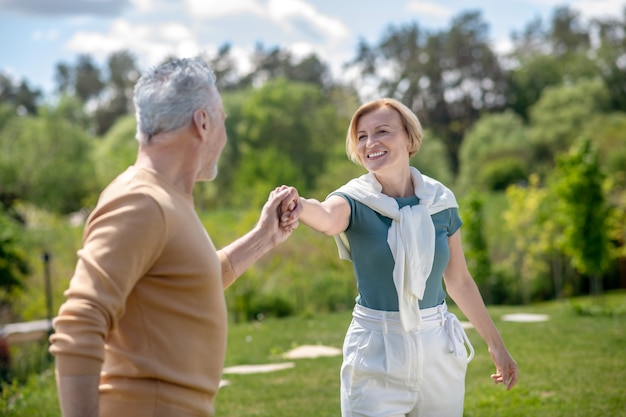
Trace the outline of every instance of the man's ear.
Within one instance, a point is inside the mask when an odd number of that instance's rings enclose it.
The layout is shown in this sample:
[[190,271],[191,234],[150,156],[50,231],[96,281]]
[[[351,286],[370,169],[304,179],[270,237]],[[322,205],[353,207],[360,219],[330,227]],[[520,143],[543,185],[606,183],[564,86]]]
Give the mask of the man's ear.
[[200,137],[203,137],[205,133],[210,129],[210,123],[209,116],[206,110],[202,109],[197,109],[193,114],[193,119],[194,127]]

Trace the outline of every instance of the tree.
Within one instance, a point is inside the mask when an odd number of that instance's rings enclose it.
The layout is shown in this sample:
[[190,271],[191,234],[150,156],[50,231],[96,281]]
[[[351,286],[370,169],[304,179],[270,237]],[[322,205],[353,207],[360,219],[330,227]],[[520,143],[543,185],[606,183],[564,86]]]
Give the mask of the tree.
[[532,149],[527,137],[527,129],[521,118],[511,111],[507,111],[503,113],[487,114],[481,117],[470,129],[465,136],[461,146],[459,159],[460,169],[458,180],[459,186],[464,189],[494,190],[503,191],[508,185],[527,180],[530,173],[528,169],[532,156]]
[[6,213],[4,209],[0,205],[0,311],[9,305],[13,291],[24,286],[24,282],[27,276],[30,272],[30,267],[20,236],[24,235],[20,226],[10,217]]
[[[563,297],[565,293],[564,256],[561,250],[562,245],[562,230],[554,217],[556,207],[553,199],[549,198],[551,192],[541,184],[539,176],[531,173],[526,186],[512,185],[506,189],[507,208],[503,215],[505,230],[509,232],[513,242],[513,246],[505,261],[520,279],[520,284],[514,286],[510,291],[518,293],[522,296],[522,300],[527,303],[541,294],[545,296],[545,280],[551,275],[554,294],[557,298]],[[573,285],[569,284],[566,292],[571,295]]]
[[599,45],[596,51],[596,63],[599,69],[599,73],[607,86],[611,96],[613,110],[626,111],[626,73],[625,69],[626,45],[626,7],[624,7],[621,20],[613,18],[601,19],[597,19],[592,23],[598,36]]
[[462,207],[464,207],[463,211],[464,227],[465,232],[464,239],[465,252],[467,256],[468,267],[473,277],[481,289],[481,293],[485,296],[485,301],[489,303],[493,302],[493,295],[491,292],[491,284],[492,272],[488,246],[484,231],[485,227],[484,222],[484,200],[478,193],[474,191],[467,196]]
[[136,159],[139,143],[135,138],[136,130],[136,121],[134,115],[120,116],[115,123],[100,140],[95,144],[94,153],[94,158],[96,171],[98,182],[98,188],[102,189],[118,175],[134,163]]
[[209,62],[211,67],[215,73],[216,77],[216,83],[218,90],[222,92],[236,89],[240,84],[240,78],[235,58],[231,54],[231,45],[228,42],[219,48],[216,56],[210,59]]
[[57,116],[75,126],[87,131],[90,129],[91,123],[91,119],[85,111],[83,103],[74,95],[63,94],[60,97],[54,111]]
[[546,87],[560,83],[562,79],[561,68],[558,61],[551,56],[547,55],[539,55],[530,59],[522,66],[510,70],[507,74],[509,89],[507,100],[508,107],[512,109],[526,120],[528,117],[528,108],[538,100],[542,92]]
[[5,103],[0,102],[0,132],[3,128],[11,119],[16,117],[16,113],[14,109],[9,105]]
[[591,40],[589,28],[584,23],[579,12],[567,6],[562,6],[554,9],[550,21],[545,25],[540,16],[530,21],[521,32],[513,32],[512,37],[514,48],[511,58],[520,62],[538,55],[553,55],[560,59],[568,55],[587,52],[591,46]]
[[549,36],[551,43],[551,49],[553,54],[560,57],[573,53],[581,52],[585,53],[589,50],[591,42],[590,37],[590,33],[583,23],[581,19],[580,13],[567,6],[555,8],[552,20],[552,27]]
[[598,114],[590,118],[582,134],[593,138],[594,144],[597,150],[601,165],[606,173],[610,173],[613,184],[617,191],[626,191],[626,134],[626,113],[622,112],[614,112],[608,113]]
[[581,18],[580,13],[568,7],[560,7],[555,9],[553,16],[546,24],[538,18],[529,23],[521,33],[514,33],[512,38],[514,43],[513,52],[506,57],[511,69],[508,74],[510,88],[508,98],[509,105],[524,118],[528,119],[528,110],[539,98],[544,88],[565,84],[573,84],[583,80],[598,78],[602,79],[610,96],[610,104],[613,110],[626,111],[626,73],[625,69],[626,45],[626,7],[621,16],[598,18],[585,23]]
[[76,95],[80,98],[83,103],[87,103],[90,99],[98,97],[106,84],[102,81],[100,70],[93,61],[92,57],[87,54],[81,54],[78,58],[74,71],[74,90]]
[[534,160],[536,165],[543,173],[552,168],[555,158],[558,153],[567,151],[586,128],[587,124],[594,116],[610,110],[609,94],[601,80],[585,80],[569,85],[565,84],[548,88],[544,91],[539,101],[530,109],[530,140],[534,148]]
[[[230,160],[234,165],[228,167],[237,175],[236,184],[253,184],[258,181],[266,180],[278,185],[284,181],[293,181],[302,186],[302,193],[314,189],[317,176],[324,170],[329,151],[339,138],[344,137],[345,122],[338,117],[336,109],[316,86],[311,84],[292,82],[285,79],[275,79],[265,84],[261,88],[249,91],[244,100],[240,102],[242,107],[229,116],[233,124],[229,126]],[[270,165],[266,159],[275,156],[273,169],[290,175],[283,177],[277,177],[268,170]],[[246,194],[246,189],[234,188],[235,193]],[[245,172],[256,174],[252,176],[242,177]],[[264,169],[253,169],[255,164],[259,164]],[[295,172],[287,168],[290,164],[294,168]],[[284,170],[278,169],[281,165],[285,165]]]
[[73,81],[73,69],[68,64],[60,62],[56,64],[55,69],[55,73],[54,77],[56,85],[56,92],[61,95],[67,95],[74,94]]
[[436,179],[445,184],[451,184],[455,180],[444,142],[441,138],[437,136],[430,130],[425,130],[421,146],[419,151],[413,158],[411,164],[419,169],[421,173]]
[[612,192],[613,198],[616,201],[610,221],[610,236],[616,247],[615,255],[618,259],[620,268],[620,288],[626,288],[626,190]]
[[604,186],[605,176],[601,171],[596,149],[588,138],[584,138],[574,145],[569,153],[561,155],[557,160],[557,164],[551,186],[554,195],[558,202],[558,220],[563,228],[563,251],[570,257],[575,268],[582,274],[587,274],[591,279],[591,293],[598,294],[602,288],[602,276],[607,270],[612,259],[612,245],[610,239],[610,228],[611,210],[604,195]]
[[107,61],[108,77],[104,82],[105,83],[104,90],[105,94],[101,98],[95,113],[96,129],[96,134],[101,135],[108,131],[118,118],[132,112],[133,106],[132,100],[133,94],[133,90],[135,83],[139,77],[139,70],[137,69],[134,56],[129,51],[121,51],[113,53],[109,56]]
[[310,54],[300,59],[296,59],[289,50],[278,47],[267,49],[261,44],[257,44],[256,48],[252,55],[251,60],[253,67],[249,74],[241,79],[241,85],[260,87],[266,82],[273,79],[282,78],[292,81],[313,84],[325,88],[330,86],[330,79],[328,67],[318,58],[316,54]]
[[23,117],[11,119],[0,132],[0,199],[13,201],[17,199],[60,213],[67,213],[80,209],[83,201],[93,190],[95,179],[91,157],[91,140],[85,131],[62,118],[52,108],[43,108],[39,117]]
[[0,102],[10,106],[20,115],[24,115],[28,114],[33,115],[37,114],[39,102],[42,96],[42,92],[40,90],[31,88],[26,80],[22,79],[19,83],[15,83],[13,79],[7,75],[0,73]]

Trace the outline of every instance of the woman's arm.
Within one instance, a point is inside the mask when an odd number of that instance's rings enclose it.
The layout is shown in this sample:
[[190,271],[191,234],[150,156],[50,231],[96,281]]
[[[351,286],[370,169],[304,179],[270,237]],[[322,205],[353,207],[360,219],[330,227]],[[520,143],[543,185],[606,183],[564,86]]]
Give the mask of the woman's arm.
[[486,308],[479,290],[468,269],[462,246],[460,229],[449,238],[450,258],[449,264],[444,273],[444,278],[447,292],[488,345],[489,351],[496,368],[496,373],[491,376],[496,384],[503,383],[510,389],[516,384],[518,377],[518,366],[508,352],[501,337]]
[[313,199],[307,199],[300,196],[299,203],[302,207],[299,220],[308,226],[318,231],[330,236],[338,234],[346,230],[348,226],[351,212],[350,206],[345,199],[337,195],[333,195],[323,202]]

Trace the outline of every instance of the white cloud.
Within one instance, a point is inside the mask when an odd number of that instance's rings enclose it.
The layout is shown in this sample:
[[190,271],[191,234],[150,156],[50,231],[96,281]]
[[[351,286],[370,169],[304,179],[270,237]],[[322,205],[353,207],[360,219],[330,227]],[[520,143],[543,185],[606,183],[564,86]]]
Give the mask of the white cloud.
[[185,27],[177,23],[171,23],[153,26],[145,25],[135,25],[125,20],[119,19],[113,23],[108,33],[101,33],[82,31],[76,33],[65,46],[73,52],[88,53],[97,58],[103,59],[115,52],[122,50],[130,50],[138,59],[138,65],[142,67],[156,65],[169,55],[181,57],[189,57],[198,55],[203,52],[193,34]]
[[572,2],[572,7],[580,11],[585,18],[604,18],[608,17],[621,18],[626,2],[623,0],[581,0]]
[[349,35],[349,30],[340,20],[325,15],[319,12],[315,7],[303,0],[270,0],[267,6],[268,17],[278,23],[287,24],[294,19],[301,19],[309,23],[322,34],[326,35],[333,40],[341,40],[345,38]]
[[233,46],[230,51],[232,56],[236,63],[238,70],[240,74],[246,74],[253,70],[253,65],[251,61],[251,51],[248,49],[236,46]]
[[431,17],[441,19],[446,19],[453,15],[454,10],[440,5],[434,2],[424,1],[410,1],[407,5],[407,11],[415,13],[421,17]]
[[[335,62],[338,58],[335,48],[349,36],[349,30],[341,21],[323,13],[305,0],[185,0],[186,11],[193,20],[202,20],[247,14],[272,22],[288,32],[309,31],[316,40],[310,42],[296,39],[292,42],[285,40],[282,46],[291,51],[297,59],[312,53],[317,54],[323,62]],[[187,25],[171,22],[158,25],[137,25],[125,20],[117,20],[106,33],[100,34],[83,31],[68,43],[69,48],[77,52],[87,52],[102,59],[114,52],[133,46],[131,51],[138,59],[138,64],[142,67],[156,65],[169,55],[181,57],[205,54],[212,56],[217,53],[217,46],[211,43],[200,45],[193,27],[198,25]],[[236,63],[240,73],[244,74],[250,71],[253,46],[232,46],[230,52]],[[158,0],[132,0],[136,2],[151,2],[155,5],[162,2]],[[330,68],[333,73],[341,70],[338,68]],[[341,60],[347,59],[344,55]]]
[[561,6],[566,5],[564,4],[568,3],[562,0],[525,0],[531,5],[533,5],[538,6],[542,8],[550,9]]
[[153,0],[130,0],[133,5],[138,11],[143,12],[147,12],[153,10],[154,6],[154,4]]
[[161,26],[160,30],[163,38],[168,41],[177,42],[185,41],[193,38],[193,34],[188,28],[188,27],[178,23],[169,23]]
[[217,18],[231,15],[235,15],[247,13],[260,14],[260,15],[264,14],[263,7],[257,0],[185,0],[185,4],[191,16],[198,18]]
[[622,0],[571,0],[567,1],[559,0],[526,0],[530,5],[534,5],[553,10],[558,7],[564,6],[568,6],[580,12],[584,18],[605,18],[608,16],[612,16],[616,18],[620,18],[624,9],[626,6],[626,1]]
[[184,0],[190,17],[198,19],[213,19],[228,16],[234,16],[246,14],[252,14],[271,21],[279,25],[283,30],[291,32],[297,29],[302,29],[302,23],[306,23],[307,29],[312,29],[317,36],[336,41],[344,40],[349,34],[349,29],[340,20],[321,13],[312,5],[308,2],[303,0],[269,0],[263,3],[258,0]]
[[305,57],[313,53],[317,53],[320,48],[310,43],[306,42],[296,42],[288,46],[290,51],[297,60],[303,59]]

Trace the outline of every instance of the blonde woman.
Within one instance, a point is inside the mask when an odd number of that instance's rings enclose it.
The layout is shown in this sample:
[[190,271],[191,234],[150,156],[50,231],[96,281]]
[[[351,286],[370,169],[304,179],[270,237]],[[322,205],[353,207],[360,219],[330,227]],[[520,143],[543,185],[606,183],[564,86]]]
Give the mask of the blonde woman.
[[410,166],[409,161],[419,150],[422,139],[422,129],[419,120],[411,110],[396,100],[385,98],[363,104],[352,117],[347,136],[347,151],[349,158],[366,169],[368,173],[351,181],[330,194],[324,202],[300,197],[301,221],[316,230],[335,237],[341,257],[352,261],[358,288],[358,296],[344,344],[341,374],[341,397],[342,417],[439,416],[444,417],[462,416],[467,364],[473,355],[473,349],[458,320],[446,307],[446,292],[459,307],[488,345],[496,370],[491,377],[496,384],[502,383],[510,390],[517,382],[518,370],[487,311],[477,287],[468,270],[461,242],[461,222],[455,197],[449,189]]

